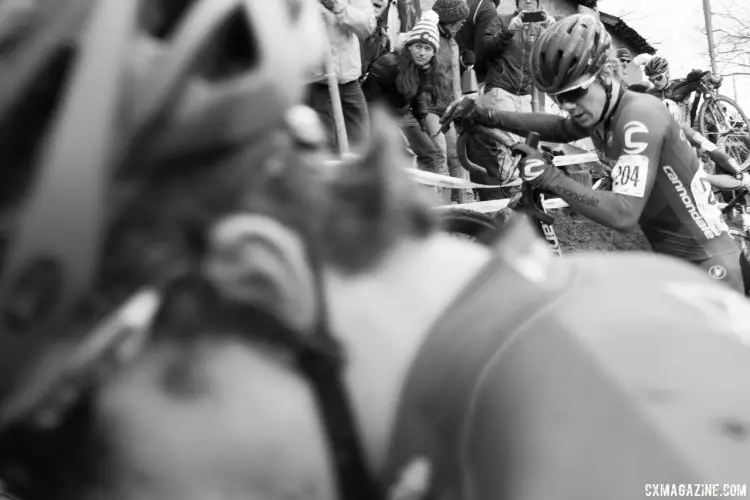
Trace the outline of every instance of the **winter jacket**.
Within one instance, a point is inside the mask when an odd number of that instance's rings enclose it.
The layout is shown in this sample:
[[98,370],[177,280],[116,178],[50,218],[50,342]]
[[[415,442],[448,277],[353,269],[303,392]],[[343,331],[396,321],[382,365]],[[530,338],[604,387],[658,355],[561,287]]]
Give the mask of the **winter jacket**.
[[460,49],[455,41],[441,25],[440,27],[440,47],[435,57],[437,57],[440,65],[447,73],[449,80],[447,95],[433,106],[430,107],[430,112],[440,115],[444,113],[450,103],[461,97],[461,84],[459,55]]
[[[371,0],[338,0],[342,5],[340,14],[336,14],[322,8],[334,70],[340,84],[348,83],[358,79],[362,73],[362,68],[360,48],[360,40],[366,39],[373,31],[375,27],[375,16]],[[311,81],[326,82],[325,66],[321,66],[311,75]]]
[[519,31],[511,32],[507,29],[510,22],[518,13],[518,11],[512,14],[500,15],[493,19],[482,37],[482,51],[487,59],[487,75],[485,79],[486,89],[497,87],[515,95],[528,95],[532,92],[533,86],[530,69],[531,50],[536,40],[545,28],[548,22],[532,23],[524,23]]
[[432,98],[432,90],[427,83],[427,71],[422,72],[420,85],[415,96],[410,98],[401,93],[397,88],[397,84],[399,52],[391,52],[374,62],[367,77],[363,82],[362,87],[368,103],[384,102],[399,116],[404,118],[410,111],[418,121],[426,116],[430,107],[434,105]]
[[455,36],[459,46],[461,55],[468,51],[473,51],[476,56],[476,62],[474,68],[478,82],[484,82],[487,72],[487,60],[483,50],[482,37],[492,21],[498,16],[497,11],[497,3],[493,0],[468,0],[469,14],[464,24]]

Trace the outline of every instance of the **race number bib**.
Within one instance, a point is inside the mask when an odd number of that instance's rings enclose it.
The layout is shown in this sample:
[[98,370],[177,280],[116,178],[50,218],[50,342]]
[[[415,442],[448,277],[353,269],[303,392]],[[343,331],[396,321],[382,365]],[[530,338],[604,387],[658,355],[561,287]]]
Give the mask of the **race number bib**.
[[723,218],[711,185],[705,178],[706,173],[701,166],[693,178],[690,187],[698,211],[717,237],[721,233],[730,230]]
[[645,196],[648,175],[649,161],[647,157],[640,155],[622,155],[612,169],[613,192],[630,196],[641,198]]

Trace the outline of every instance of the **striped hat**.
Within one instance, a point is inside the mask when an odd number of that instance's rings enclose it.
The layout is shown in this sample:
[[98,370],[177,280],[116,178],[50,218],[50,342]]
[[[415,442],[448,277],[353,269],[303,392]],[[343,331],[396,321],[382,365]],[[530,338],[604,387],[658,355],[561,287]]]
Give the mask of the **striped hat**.
[[409,32],[404,43],[405,47],[417,42],[427,43],[431,44],[437,53],[440,43],[438,26],[439,20],[439,16],[434,10],[430,10],[423,13],[420,19],[415,25],[413,29]]

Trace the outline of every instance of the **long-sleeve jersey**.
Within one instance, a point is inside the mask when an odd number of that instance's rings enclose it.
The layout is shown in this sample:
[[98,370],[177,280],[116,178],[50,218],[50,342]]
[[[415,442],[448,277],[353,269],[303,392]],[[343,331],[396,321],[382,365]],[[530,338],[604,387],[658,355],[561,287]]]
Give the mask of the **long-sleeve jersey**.
[[582,185],[555,169],[549,169],[538,179],[545,189],[561,197],[576,211],[599,223],[620,230],[629,230],[638,224],[655,251],[695,261],[737,251],[710,187],[704,178],[705,172],[680,126],[673,118],[665,106],[652,96],[625,91],[609,119],[594,127],[584,129],[572,119],[537,113],[492,113],[490,125],[523,135],[536,130],[544,141],[569,142],[590,137],[603,159],[612,165],[613,192],[597,191]]

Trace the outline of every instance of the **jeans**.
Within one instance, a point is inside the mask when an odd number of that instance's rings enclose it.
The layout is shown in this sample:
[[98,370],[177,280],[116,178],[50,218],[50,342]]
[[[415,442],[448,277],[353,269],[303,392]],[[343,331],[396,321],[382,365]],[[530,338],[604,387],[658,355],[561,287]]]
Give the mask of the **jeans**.
[[[454,126],[452,123],[450,127],[444,134],[438,137],[440,143],[447,160],[447,164],[449,172],[452,177],[465,180],[469,180],[469,173],[460,163],[458,159],[457,148],[457,134]],[[471,203],[476,201],[474,195],[473,190],[469,189],[465,190],[452,189],[451,192],[451,200],[460,203]]]
[[[449,175],[445,156],[439,142],[438,137],[431,137],[437,130],[436,128],[429,126],[433,124],[433,120],[427,120],[427,131],[423,130],[417,120],[410,112],[402,121],[402,131],[407,140],[412,151],[416,155],[418,169],[442,175]],[[445,188],[436,188],[440,203],[450,203],[450,195]]]
[[[350,147],[355,148],[362,146],[369,134],[369,117],[367,105],[360,83],[355,80],[338,86],[347,134]],[[308,92],[308,105],[317,112],[327,132],[330,147],[335,150],[338,146],[338,141],[331,103],[330,92],[327,83],[314,83],[309,85]]]

